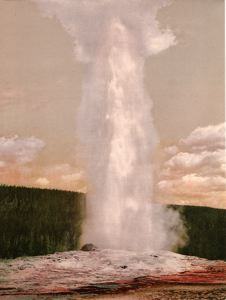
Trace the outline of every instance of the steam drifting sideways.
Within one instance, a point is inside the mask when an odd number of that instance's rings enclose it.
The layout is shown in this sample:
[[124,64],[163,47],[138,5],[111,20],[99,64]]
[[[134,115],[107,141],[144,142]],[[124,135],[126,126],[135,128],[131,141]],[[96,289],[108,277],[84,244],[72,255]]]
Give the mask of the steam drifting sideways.
[[158,0],[53,0],[32,0],[40,6],[45,16],[57,18],[70,36],[74,39],[76,58],[83,62],[85,67],[83,90],[83,97],[78,116],[78,134],[81,142],[89,188],[87,199],[87,213],[86,220],[83,230],[83,242],[92,242],[100,247],[135,250],[154,249],[169,249],[179,241],[178,231],[181,225],[179,217],[176,213],[153,202],[153,173],[152,154],[158,141],[151,114],[151,101],[146,95],[143,84],[143,79],[145,58],[158,53],[176,43],[175,38],[170,30],[161,31],[156,17],[159,9],[167,5],[168,1]]

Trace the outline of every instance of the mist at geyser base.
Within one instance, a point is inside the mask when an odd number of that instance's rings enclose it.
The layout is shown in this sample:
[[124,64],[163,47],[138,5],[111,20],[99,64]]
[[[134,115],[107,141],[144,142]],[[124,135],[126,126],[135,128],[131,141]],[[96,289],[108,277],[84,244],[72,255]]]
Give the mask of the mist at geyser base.
[[180,233],[182,226],[178,213],[153,201],[153,168],[152,155],[158,142],[158,138],[154,125],[151,112],[152,104],[144,89],[144,65],[146,57],[156,54],[177,43],[172,32],[168,29],[164,31],[160,30],[157,19],[157,12],[169,2],[164,0],[82,0],[78,1],[70,0],[61,1],[57,0],[33,0],[39,5],[46,16],[57,18],[74,41],[76,58],[83,62],[85,71],[83,85],[83,94],[78,117],[78,134],[81,142],[82,156],[85,162],[85,168],[89,185],[89,191],[87,195],[87,208],[86,219],[83,230],[83,243],[88,242],[104,248],[136,250],[157,249],[170,249],[180,242]]

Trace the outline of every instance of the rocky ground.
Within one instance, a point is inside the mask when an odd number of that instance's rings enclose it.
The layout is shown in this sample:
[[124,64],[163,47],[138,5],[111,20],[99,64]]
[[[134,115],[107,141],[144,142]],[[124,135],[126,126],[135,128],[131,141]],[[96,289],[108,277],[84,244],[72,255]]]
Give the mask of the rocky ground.
[[[22,298],[25,299],[34,299],[35,295],[59,295],[57,296],[68,295],[72,300],[75,294],[81,297],[92,295],[99,295],[118,294],[143,289],[151,289],[151,295],[148,296],[146,291],[141,298],[136,298],[131,294],[128,299],[187,299],[186,294],[192,293],[199,285],[203,289],[201,292],[208,296],[209,291],[212,287],[210,294],[217,294],[217,298],[206,297],[196,299],[226,299],[225,293],[226,275],[226,262],[218,261],[211,261],[189,256],[185,256],[170,252],[164,251],[154,251],[138,252],[111,250],[97,250],[93,251],[75,251],[58,253],[44,256],[19,258],[12,260],[0,260],[0,298],[9,299],[14,299],[16,295],[19,300],[21,295],[33,295],[32,298]],[[174,298],[159,296],[165,288],[165,295],[170,294],[174,290]],[[179,295],[183,292],[185,296],[181,298],[176,298],[175,293],[175,286],[176,290],[181,289]],[[156,291],[157,298],[153,298]],[[189,287],[187,290],[185,286]]]

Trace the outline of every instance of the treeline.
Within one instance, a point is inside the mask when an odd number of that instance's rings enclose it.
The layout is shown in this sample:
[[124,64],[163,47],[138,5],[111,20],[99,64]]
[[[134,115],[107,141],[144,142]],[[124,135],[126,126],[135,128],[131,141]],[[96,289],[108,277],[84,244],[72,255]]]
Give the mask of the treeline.
[[226,210],[222,209],[216,209],[207,207],[187,206],[178,206],[174,205],[173,208],[179,210],[187,230],[188,240],[187,244],[182,248],[178,249],[178,252],[182,254],[201,257],[209,259],[219,259],[226,260]]
[[[79,241],[81,234],[81,226],[84,218],[85,206],[85,195],[80,193],[64,191],[20,187],[0,186],[0,257],[5,258],[12,258],[27,255],[38,255],[52,253],[59,251],[75,250],[79,248]],[[205,207],[185,206],[174,206],[169,207],[179,210],[183,219],[187,229],[188,241],[187,245],[177,250],[180,254],[193,255],[210,259],[226,259],[226,210]]]
[[38,255],[62,251],[77,249],[79,245],[79,239],[81,234],[82,214],[84,210],[84,194],[65,191],[31,188],[4,186],[0,186],[0,257],[5,258],[12,258],[27,255]]

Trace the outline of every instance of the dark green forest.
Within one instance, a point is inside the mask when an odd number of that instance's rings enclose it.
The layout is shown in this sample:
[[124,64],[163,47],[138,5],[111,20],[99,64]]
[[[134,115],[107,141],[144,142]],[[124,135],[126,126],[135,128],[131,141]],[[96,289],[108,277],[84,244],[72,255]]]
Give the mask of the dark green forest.
[[[84,218],[85,206],[85,195],[80,193],[64,191],[20,187],[0,186],[0,258],[14,258],[19,256],[32,255],[39,255],[63,251],[75,250],[80,247],[79,242],[81,234],[81,226]],[[186,226],[189,239],[187,245],[178,250],[179,253],[198,256],[210,259],[226,259],[226,210],[203,207],[187,206],[175,206],[174,204],[173,209],[179,210]]]
[[210,259],[219,259],[226,260],[226,210],[222,209],[216,209],[207,207],[189,206],[172,206],[174,209],[179,210],[187,230],[188,240],[187,244],[182,248],[177,250],[179,253],[187,255],[197,256]]
[[38,255],[57,252],[55,251],[67,251],[79,248],[79,239],[81,234],[82,214],[84,210],[85,198],[85,194],[64,191],[19,187],[0,186],[0,257],[5,258],[12,258],[27,255]]

